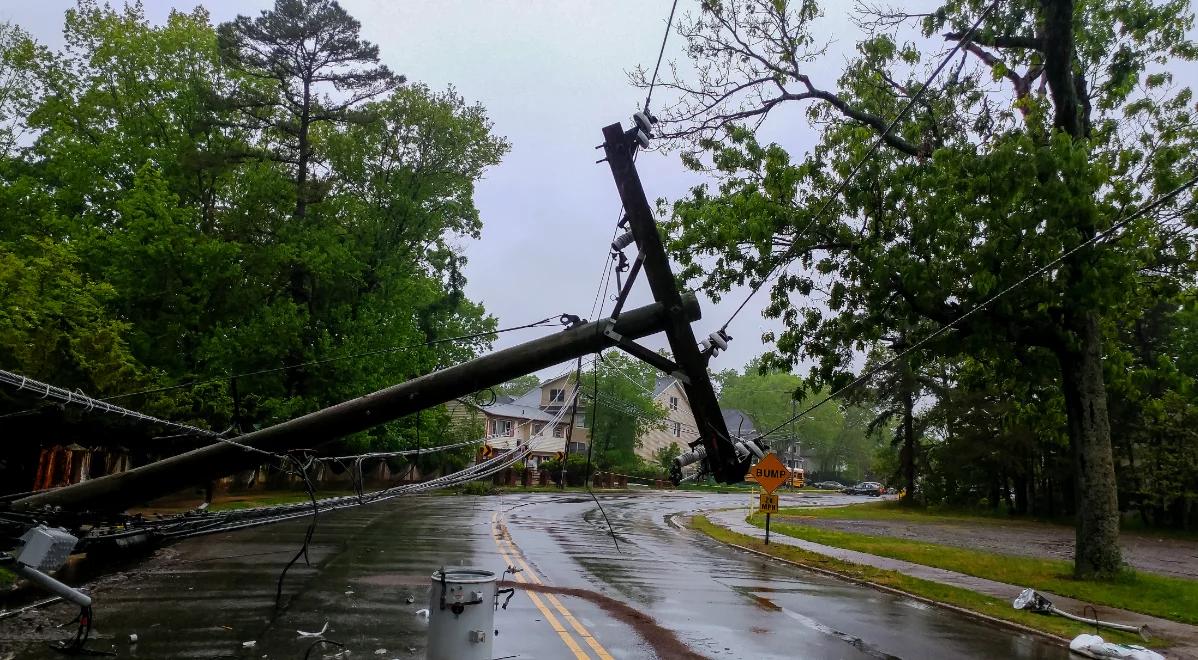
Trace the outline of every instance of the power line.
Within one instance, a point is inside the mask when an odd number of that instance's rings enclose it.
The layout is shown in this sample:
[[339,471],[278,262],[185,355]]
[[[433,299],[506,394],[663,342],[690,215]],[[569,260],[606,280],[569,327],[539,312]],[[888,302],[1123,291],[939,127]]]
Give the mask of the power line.
[[17,391],[27,390],[34,394],[41,393],[43,398],[50,398],[68,405],[78,406],[88,411],[116,415],[146,423],[150,423],[182,431],[188,435],[195,435],[214,439],[243,449],[278,458],[284,458],[283,456],[231,440],[213,431],[166,420],[91,397],[80,391],[72,391],[5,370],[0,370],[0,383],[16,387]]
[[663,57],[670,30],[677,5],[677,0],[674,0],[667,22],[658,56],[644,106],[644,111],[648,112],[650,105],[651,96],[658,76],[658,73]]
[[[812,218],[803,229],[795,233],[796,237],[807,232],[844,192],[851,181],[859,172],[867,160],[871,159],[884,140],[897,125],[910,111],[925,91],[939,75],[964,44],[968,43],[981,24],[1002,0],[994,0],[979,16],[972,26],[954,45],[921,87],[915,91],[901,110],[875,139],[864,154],[856,163],[834,191],[828,196]],[[730,324],[765,284],[769,282],[780,265],[788,260],[794,244],[792,244],[759,282],[751,288],[750,292],[721,327],[721,331],[727,330]]]
[[930,334],[876,367],[867,371],[849,383],[833,392],[823,399],[778,425],[763,433],[760,437],[768,436],[837,397],[842,393],[861,384],[962,322],[988,306],[1001,297],[1055,267],[1074,254],[1087,247],[1107,238],[1136,219],[1158,208],[1198,182],[1197,174],[1173,189],[1161,195],[1115,223],[1109,228],[1078,244],[1061,255],[983,301],[960,316],[945,324]]

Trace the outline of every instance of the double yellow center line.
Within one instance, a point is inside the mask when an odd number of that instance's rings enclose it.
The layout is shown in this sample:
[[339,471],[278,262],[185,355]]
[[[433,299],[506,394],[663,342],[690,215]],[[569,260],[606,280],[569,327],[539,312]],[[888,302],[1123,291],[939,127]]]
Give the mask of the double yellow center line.
[[[540,576],[529,565],[511,540],[500,533],[498,523],[498,512],[493,512],[491,519],[491,533],[499,552],[508,566],[521,568],[523,572],[515,573],[515,579],[522,584],[544,584]],[[574,655],[577,660],[591,660],[591,656],[583,649],[570,632],[544,603],[539,595],[532,591],[524,591],[545,619]],[[593,652],[599,660],[615,660],[565,606],[561,602],[555,595],[546,593],[545,598]]]

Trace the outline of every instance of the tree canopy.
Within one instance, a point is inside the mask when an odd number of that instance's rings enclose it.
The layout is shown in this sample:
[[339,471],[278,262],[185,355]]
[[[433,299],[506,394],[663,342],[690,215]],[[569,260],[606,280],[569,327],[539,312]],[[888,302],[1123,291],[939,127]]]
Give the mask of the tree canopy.
[[[13,25],[0,28],[0,93],[0,142],[0,355],[1,367],[178,421],[218,430],[266,426],[469,358],[490,344],[485,337],[447,343],[445,339],[492,330],[496,321],[463,293],[461,238],[478,236],[482,221],[473,200],[475,183],[508,152],[508,142],[494,134],[485,110],[454,91],[407,84],[377,63],[379,49],[358,39],[356,22],[330,0],[282,0],[257,20],[241,18],[217,29],[204,9],[173,11],[162,25],[148,22],[140,3],[117,8],[82,0],[64,16],[65,49],[50,53]],[[12,435],[94,445],[110,440],[135,449],[135,461],[193,446],[199,439],[150,440],[160,429],[131,430],[120,420],[74,424],[77,414],[0,394],[0,409],[22,413],[5,421]],[[444,411],[427,411],[418,426],[415,416],[348,438],[349,447],[407,448],[423,433],[425,447],[449,423]],[[319,192],[304,182],[303,160],[320,165]],[[28,446],[10,447],[13,469],[30,460]]]
[[[784,321],[767,364],[784,369],[812,360],[806,388],[836,390],[852,380],[854,359],[875,347],[908,355],[890,367],[909,370],[908,392],[944,403],[974,400],[1011,413],[987,418],[944,410],[935,436],[960,440],[967,418],[986,427],[969,442],[998,437],[1018,456],[992,477],[996,494],[1017,483],[1077,515],[1076,572],[1083,576],[1111,574],[1119,570],[1117,464],[1111,427],[1126,395],[1129,410],[1168,400],[1168,393],[1125,386],[1129,371],[1115,366],[1137,361],[1125,334],[1144,309],[1172,317],[1189,309],[1182,296],[1194,289],[1192,188],[1145,215],[1127,218],[1138,206],[1188,180],[1196,169],[1192,91],[1173,85],[1169,68],[1188,64],[1198,52],[1185,35],[1194,20],[1188,2],[950,1],[927,15],[857,8],[854,15],[866,35],[835,82],[815,66],[824,48],[811,28],[821,9],[815,1],[713,0],[680,27],[695,65],[664,81],[678,102],[662,114],[666,135],[685,148],[684,161],[718,179],[674,204],[667,229],[683,275],[716,296],[739,284],[771,282],[766,314]],[[757,140],[760,121],[800,103],[820,139],[805,156]],[[1065,473],[1041,452],[1066,437],[1072,458]],[[1192,511],[1193,474],[1170,506]],[[933,375],[957,397],[920,389]],[[935,42],[961,45],[947,61]],[[905,405],[907,433],[919,405]],[[1054,262],[1059,264],[1036,278],[1027,276]]]

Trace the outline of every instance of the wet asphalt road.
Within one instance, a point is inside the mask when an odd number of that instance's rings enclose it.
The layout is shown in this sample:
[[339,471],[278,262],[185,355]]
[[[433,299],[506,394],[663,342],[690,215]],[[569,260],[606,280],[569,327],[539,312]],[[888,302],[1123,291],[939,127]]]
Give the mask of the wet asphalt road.
[[[495,656],[528,659],[670,657],[674,652],[659,638],[673,635],[693,653],[709,658],[899,658],[925,660],[944,658],[1067,658],[1067,652],[1036,637],[984,625],[957,614],[743,553],[681,527],[677,519],[698,511],[748,505],[748,496],[648,491],[640,494],[599,496],[621,546],[617,553],[601,512],[589,498],[572,494],[535,494],[494,497],[416,497],[322,515],[310,552],[311,568],[299,563],[288,575],[283,591],[285,607],[276,612],[274,598],[278,573],[303,539],[305,520],[187,540],[164,550],[133,570],[103,579],[96,587],[96,649],[115,650],[123,658],[303,658],[312,640],[298,637],[297,631],[318,631],[328,621],[327,637],[345,644],[352,652],[343,658],[424,658],[425,621],[415,611],[428,606],[428,575],[442,565],[471,565],[499,572],[511,563],[522,567],[521,581],[580,590],[583,596],[521,592],[496,617]],[[61,604],[0,623],[0,660],[63,657],[45,647],[45,640],[69,637],[72,627],[54,628],[74,615]],[[593,593],[625,603],[667,631],[634,627],[625,614],[602,609]],[[803,496],[803,504],[835,504],[846,498]],[[333,657],[338,649],[323,646],[310,657]],[[783,504],[799,504],[798,496],[783,495]]]

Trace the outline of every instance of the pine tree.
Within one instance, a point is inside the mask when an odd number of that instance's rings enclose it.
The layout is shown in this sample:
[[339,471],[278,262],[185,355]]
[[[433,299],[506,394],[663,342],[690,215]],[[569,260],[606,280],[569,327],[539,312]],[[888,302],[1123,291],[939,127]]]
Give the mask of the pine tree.
[[[281,133],[280,147],[271,157],[294,166],[296,192],[295,219],[305,218],[308,204],[321,198],[311,168],[320,161],[310,138],[311,128],[318,123],[362,123],[368,118],[354,106],[383,94],[403,83],[405,79],[379,63],[378,46],[359,38],[361,25],[334,0],[276,0],[273,10],[265,10],[256,18],[241,16],[218,27],[220,53],[227,64],[255,78],[274,84],[272,90],[243,90],[237,99],[229,99],[261,128],[272,128]],[[335,94],[324,93],[330,86]]]

